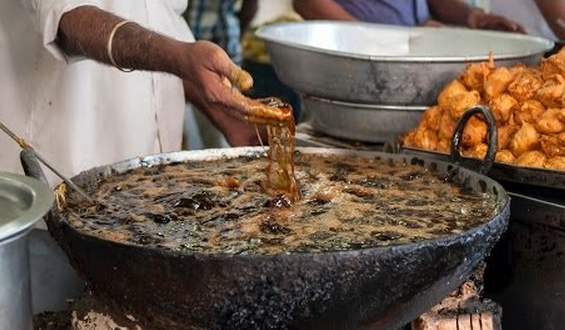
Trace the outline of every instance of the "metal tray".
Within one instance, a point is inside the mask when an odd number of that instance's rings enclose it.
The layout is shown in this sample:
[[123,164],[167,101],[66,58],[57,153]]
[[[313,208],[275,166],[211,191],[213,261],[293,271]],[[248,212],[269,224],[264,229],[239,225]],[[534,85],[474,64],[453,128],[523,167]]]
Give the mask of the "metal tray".
[[[485,174],[493,179],[536,186],[560,189],[565,190],[565,171],[528,167],[507,164],[505,163],[493,162],[492,166]],[[453,156],[449,154],[436,152],[423,149],[405,146],[400,147],[402,153],[426,158],[430,158],[445,161],[453,161]],[[481,161],[473,158],[461,157],[466,164],[476,164],[464,166],[470,169],[475,170],[480,172],[479,168]]]
[[[505,163],[495,162],[494,160],[497,148],[497,129],[495,120],[489,108],[485,106],[477,106],[468,110],[461,118],[456,126],[451,148],[450,154],[407,146],[400,146],[399,151],[401,153],[445,161],[450,161],[458,163],[467,168],[477,171],[494,179],[516,183],[524,185],[543,187],[565,190],[565,171],[530,167],[519,166]],[[489,132],[489,151],[485,159],[481,160],[474,158],[462,157],[459,152],[460,138],[466,123],[473,115],[479,113],[483,114],[486,120]]]
[[281,23],[260,28],[256,33],[259,38],[263,39],[278,77],[285,84],[301,93],[342,101],[386,105],[416,105],[423,106],[435,104],[437,95],[448,82],[458,77],[468,63],[486,61],[491,51],[498,66],[509,66],[517,62],[523,62],[528,65],[536,64],[545,52],[553,48],[553,42],[542,38],[518,34],[456,28],[405,27],[355,22],[306,21]]
[[356,141],[382,143],[395,140],[417,124],[426,107],[411,107],[389,106],[353,103],[329,100],[311,96],[303,96],[303,102],[306,120],[314,130],[335,137]]

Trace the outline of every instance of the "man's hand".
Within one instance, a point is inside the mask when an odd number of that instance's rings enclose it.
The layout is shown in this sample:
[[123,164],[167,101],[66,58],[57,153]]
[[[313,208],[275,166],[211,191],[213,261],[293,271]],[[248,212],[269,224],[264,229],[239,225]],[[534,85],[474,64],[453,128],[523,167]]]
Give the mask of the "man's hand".
[[249,74],[234,64],[227,55],[219,46],[207,41],[198,41],[193,43],[186,44],[182,50],[183,59],[179,68],[184,82],[184,89],[187,97],[199,110],[204,112],[224,134],[227,140],[232,146],[255,145],[259,143],[254,126],[244,119],[250,115],[252,103],[240,93],[240,90],[246,90],[252,87],[253,81]]
[[489,14],[478,8],[474,8],[469,11],[467,19],[467,26],[471,28],[480,29],[486,29],[522,33],[526,33],[524,27],[519,24],[504,17],[496,15]]

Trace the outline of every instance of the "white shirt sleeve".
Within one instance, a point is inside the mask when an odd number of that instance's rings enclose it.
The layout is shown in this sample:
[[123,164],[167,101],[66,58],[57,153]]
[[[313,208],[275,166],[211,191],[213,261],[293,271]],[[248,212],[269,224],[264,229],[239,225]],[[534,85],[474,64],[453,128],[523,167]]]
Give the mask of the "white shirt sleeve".
[[63,14],[81,6],[88,5],[101,7],[101,0],[20,0],[23,1],[27,9],[31,12],[33,21],[37,28],[42,39],[44,47],[57,59],[63,61],[68,61],[69,59],[67,55],[57,44],[55,41],[57,34],[60,20]]

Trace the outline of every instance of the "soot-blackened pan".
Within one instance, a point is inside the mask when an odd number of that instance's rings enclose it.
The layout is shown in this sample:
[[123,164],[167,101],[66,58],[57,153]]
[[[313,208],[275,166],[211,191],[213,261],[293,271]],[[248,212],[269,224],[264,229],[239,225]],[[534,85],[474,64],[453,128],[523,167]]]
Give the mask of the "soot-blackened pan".
[[[49,229],[93,292],[110,305],[134,316],[142,323],[157,329],[205,329],[209,330],[286,329],[331,330],[362,329],[394,329],[407,323],[437,303],[459,286],[486,255],[506,228],[509,214],[509,197],[501,186],[489,178],[448,163],[424,160],[414,157],[382,153],[320,148],[302,148],[302,153],[347,155],[386,159],[395,162],[405,162],[425,166],[464,184],[467,188],[487,193],[498,203],[498,213],[487,222],[462,234],[408,244],[335,252],[311,253],[294,253],[275,255],[210,255],[186,252],[174,252],[150,246],[137,246],[110,241],[77,232],[54,208],[47,221]],[[104,176],[138,167],[256,155],[265,152],[257,148],[233,148],[182,152],[144,157],[94,169],[80,174],[72,179],[85,189]],[[33,162],[24,154],[25,167],[29,175],[40,176],[37,170],[32,169]]]

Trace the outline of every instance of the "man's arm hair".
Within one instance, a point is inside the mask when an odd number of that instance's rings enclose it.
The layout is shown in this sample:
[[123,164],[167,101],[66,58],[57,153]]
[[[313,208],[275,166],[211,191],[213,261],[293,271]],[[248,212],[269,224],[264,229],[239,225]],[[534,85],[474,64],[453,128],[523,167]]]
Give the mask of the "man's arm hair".
[[[182,76],[181,65],[178,61],[178,52],[183,50],[184,43],[146,29],[135,23],[127,23],[116,31],[112,43],[112,55],[117,65],[123,68],[133,68],[139,70],[163,71]],[[57,44],[69,55],[81,55],[112,66],[107,49],[108,41],[113,28],[124,19],[93,6],[82,6],[66,13],[61,17],[57,38]]]

